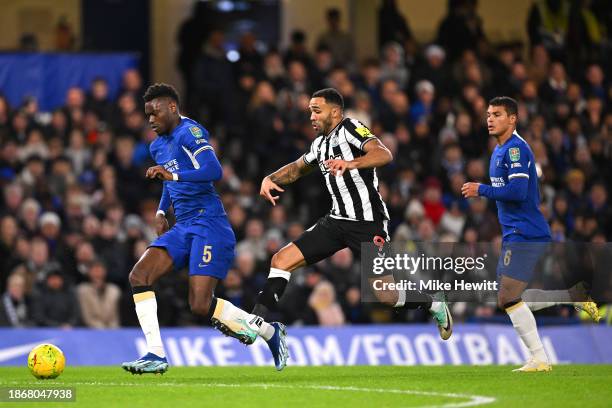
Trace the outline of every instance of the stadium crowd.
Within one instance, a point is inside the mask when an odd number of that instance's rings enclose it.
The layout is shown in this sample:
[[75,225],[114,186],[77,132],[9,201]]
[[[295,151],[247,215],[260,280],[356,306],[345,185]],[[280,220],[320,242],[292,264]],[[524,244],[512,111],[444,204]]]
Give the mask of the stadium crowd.
[[[379,170],[380,190],[391,214],[390,233],[394,241],[480,242],[498,239],[500,233],[494,204],[484,199],[464,200],[460,190],[464,181],[488,182],[488,160],[495,141],[487,135],[486,122],[487,100],[496,95],[510,95],[520,102],[518,132],[531,144],[541,172],[542,209],[550,224],[555,241],[605,242],[612,240],[612,209],[609,196],[612,186],[612,95],[610,48],[611,27],[596,10],[559,1],[535,2],[528,21],[530,44],[491,44],[484,35],[475,1],[457,0],[441,24],[436,42],[418,45],[407,22],[390,1],[385,1],[379,15],[380,57],[355,61],[353,37],[339,29],[340,12],[327,12],[328,30],[319,36],[315,50],[307,49],[306,32],[294,31],[288,49],[261,51],[254,33],[243,34],[238,49],[241,58],[232,63],[226,57],[223,30],[210,30],[201,53],[188,57],[182,111],[209,128],[215,150],[224,168],[223,179],[216,184],[237,238],[236,262],[216,294],[249,311],[267,276],[270,256],[330,209],[328,194],[320,176],[310,174],[285,190],[280,205],[272,207],[257,195],[261,178],[304,153],[316,136],[309,122],[308,104],[312,91],[332,86],[344,94],[347,116],[361,120],[394,153],[393,163]],[[137,325],[127,274],[155,236],[154,221],[162,183],[145,179],[144,172],[152,164],[147,145],[156,137],[144,117],[142,95],[146,87],[137,69],[126,70],[119,98],[110,101],[106,79],[96,78],[89,89],[69,88],[64,105],[51,112],[40,112],[36,99],[26,99],[21,106],[12,106],[0,95],[0,188],[0,326],[112,327]],[[422,321],[428,315],[420,310],[400,312],[361,302],[359,264],[346,249],[320,264],[297,271],[281,304],[281,317],[286,323],[333,325],[356,323]],[[164,277],[157,285],[160,324],[166,326],[203,324],[190,313],[187,301],[187,275],[184,270]],[[495,307],[468,308],[455,309],[458,319],[494,318]],[[563,316],[573,315],[570,308],[557,308],[548,313]],[[578,42],[581,52],[568,51]]]

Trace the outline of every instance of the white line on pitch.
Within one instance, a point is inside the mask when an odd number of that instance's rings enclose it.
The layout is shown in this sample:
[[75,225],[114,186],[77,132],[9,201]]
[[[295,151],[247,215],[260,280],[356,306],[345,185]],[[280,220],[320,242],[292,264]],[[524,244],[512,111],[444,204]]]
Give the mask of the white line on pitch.
[[[303,389],[308,389],[329,391],[362,392],[389,394],[420,395],[425,396],[455,398],[458,399],[469,399],[469,401],[440,405],[419,407],[417,408],[461,408],[489,404],[496,401],[495,397],[453,393],[445,393],[429,391],[406,390],[400,389],[368,388],[349,386],[315,385],[289,385],[257,383],[247,384],[208,383],[210,384],[198,384],[199,386],[208,387],[231,388],[242,388],[246,387],[267,389],[268,388]],[[172,382],[158,383],[144,382],[140,383],[120,382],[72,382],[68,383],[58,383],[52,385],[79,386],[77,385],[92,386],[149,386],[153,385],[158,386],[170,386],[174,387],[189,386],[193,386],[193,384],[174,383]],[[31,383],[33,382],[26,383],[15,381],[9,383],[30,386],[40,386],[41,382]]]

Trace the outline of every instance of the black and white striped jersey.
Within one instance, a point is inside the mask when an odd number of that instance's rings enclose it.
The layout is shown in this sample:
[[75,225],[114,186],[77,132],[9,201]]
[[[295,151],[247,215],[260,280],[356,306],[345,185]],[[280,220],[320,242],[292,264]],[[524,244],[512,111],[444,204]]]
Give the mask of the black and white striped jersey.
[[342,176],[331,175],[324,163],[328,159],[339,159],[350,161],[365,154],[364,146],[375,138],[368,128],[359,121],[349,118],[344,118],[327,136],[323,135],[316,138],[311,145],[310,150],[303,155],[303,161],[309,165],[318,164],[332,199],[332,208],[330,214],[333,218],[357,221],[371,221],[388,220],[389,216],[386,206],[378,191],[378,180],[375,168],[346,170]]

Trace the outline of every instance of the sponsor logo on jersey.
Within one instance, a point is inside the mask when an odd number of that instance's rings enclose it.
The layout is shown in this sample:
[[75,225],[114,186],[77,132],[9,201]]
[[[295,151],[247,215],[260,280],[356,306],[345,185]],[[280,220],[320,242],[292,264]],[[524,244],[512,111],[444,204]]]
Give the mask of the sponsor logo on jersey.
[[365,138],[369,137],[373,137],[373,135],[368,128],[364,126],[365,127],[359,127],[354,130],[362,137]]

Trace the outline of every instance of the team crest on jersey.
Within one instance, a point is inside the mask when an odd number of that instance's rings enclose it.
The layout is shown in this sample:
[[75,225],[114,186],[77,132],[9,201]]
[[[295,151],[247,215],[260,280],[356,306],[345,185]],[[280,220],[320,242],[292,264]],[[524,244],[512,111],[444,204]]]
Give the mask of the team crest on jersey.
[[191,126],[190,129],[191,134],[196,138],[201,138],[203,135],[202,131],[199,127],[195,126]]
[[339,139],[337,135],[334,135],[331,140],[331,146],[333,147],[337,147],[339,144]]
[[520,152],[519,148],[513,147],[515,148],[510,148],[509,151],[510,160],[514,162],[515,162],[519,161],[520,157]]
[[373,135],[369,129],[367,127],[363,126],[364,127],[359,127],[354,130],[362,137],[365,138],[369,137],[373,137]]

